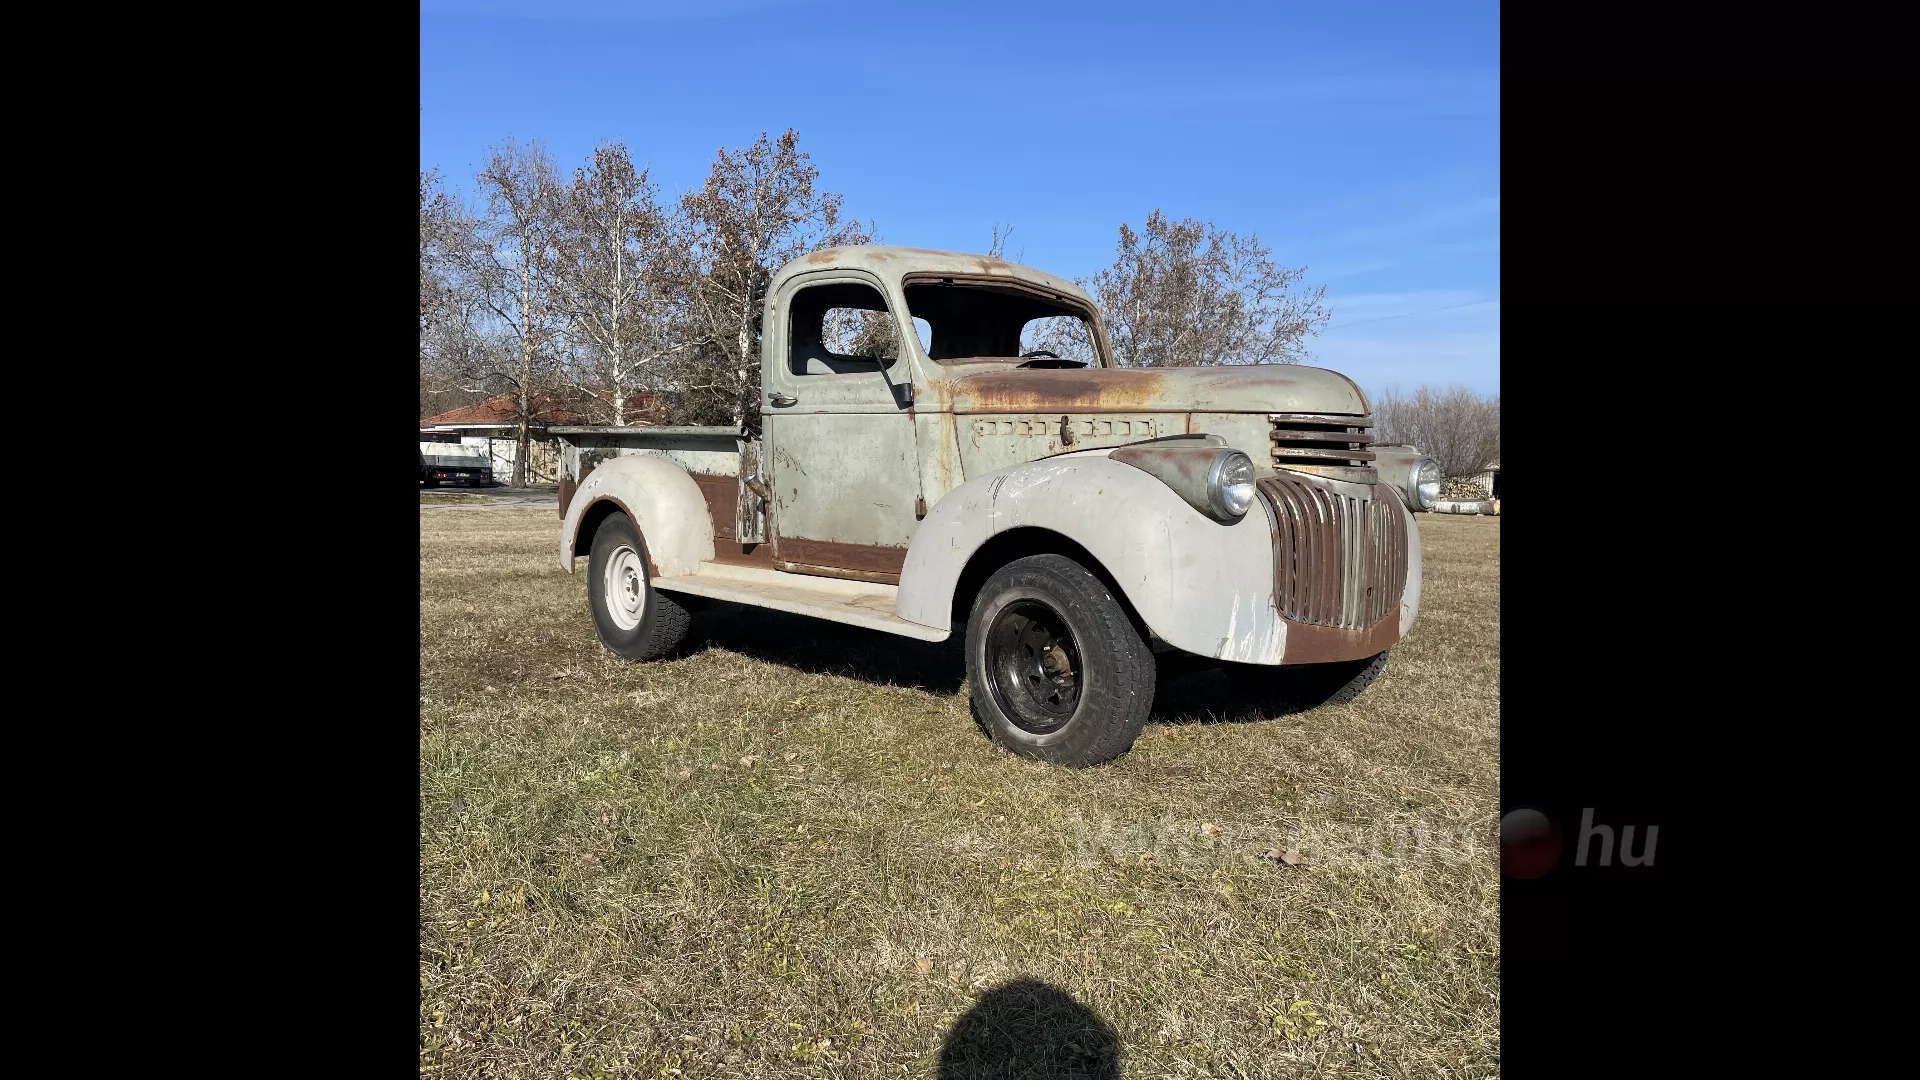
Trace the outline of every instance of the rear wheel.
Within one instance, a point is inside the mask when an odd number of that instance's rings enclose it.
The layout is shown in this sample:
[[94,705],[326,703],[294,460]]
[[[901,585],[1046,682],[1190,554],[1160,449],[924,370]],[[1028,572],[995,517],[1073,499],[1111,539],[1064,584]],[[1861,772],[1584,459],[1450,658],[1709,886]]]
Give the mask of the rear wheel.
[[1019,559],[996,571],[977,595],[967,626],[967,664],[973,712],[997,743],[1016,754],[1071,766],[1088,766],[1111,760],[1130,748],[1147,720],[1154,695],[1155,664],[1145,638],[1099,578],[1065,556],[1046,554]]
[[671,652],[685,636],[690,620],[688,613],[677,601],[651,588],[651,573],[644,542],[627,516],[617,514],[604,519],[594,533],[590,552],[588,586],[590,610],[600,639],[609,650],[634,659],[652,660]]

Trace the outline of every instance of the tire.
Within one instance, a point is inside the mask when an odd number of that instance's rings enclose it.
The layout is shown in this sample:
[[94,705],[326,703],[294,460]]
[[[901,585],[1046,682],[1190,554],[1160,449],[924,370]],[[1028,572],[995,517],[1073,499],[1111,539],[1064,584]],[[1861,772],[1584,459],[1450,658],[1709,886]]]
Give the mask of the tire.
[[689,614],[678,602],[653,588],[646,546],[629,518],[616,513],[602,521],[593,536],[590,551],[588,583],[589,606],[600,640],[610,651],[637,660],[652,660],[664,656],[680,644],[690,624]]
[[1156,668],[1147,640],[1102,581],[1073,559],[1045,553],[1013,561],[991,575],[974,601],[966,631],[966,663],[973,714],[998,744],[1017,755],[1081,768],[1109,761],[1130,749],[1148,718],[1154,697]]
[[1228,674],[1239,690],[1264,710],[1277,713],[1304,711],[1324,705],[1349,704],[1383,675],[1391,649],[1369,658],[1321,664],[1282,666],[1232,664],[1227,666]]

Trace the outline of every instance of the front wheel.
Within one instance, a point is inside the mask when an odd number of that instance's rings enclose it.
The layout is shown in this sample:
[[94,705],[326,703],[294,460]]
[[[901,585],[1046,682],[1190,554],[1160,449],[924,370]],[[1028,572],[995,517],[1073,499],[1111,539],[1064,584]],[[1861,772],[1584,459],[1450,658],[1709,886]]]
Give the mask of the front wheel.
[[611,651],[637,660],[652,660],[667,654],[683,640],[691,620],[686,610],[675,600],[653,589],[645,545],[631,521],[618,513],[605,519],[594,532],[590,551],[588,587],[590,609],[600,640]]
[[1070,766],[1088,766],[1111,760],[1130,749],[1149,716],[1155,689],[1155,662],[1147,641],[1100,579],[1070,558],[1046,553],[1017,560],[996,571],[977,595],[967,626],[967,665],[973,713],[999,745],[1017,754]]

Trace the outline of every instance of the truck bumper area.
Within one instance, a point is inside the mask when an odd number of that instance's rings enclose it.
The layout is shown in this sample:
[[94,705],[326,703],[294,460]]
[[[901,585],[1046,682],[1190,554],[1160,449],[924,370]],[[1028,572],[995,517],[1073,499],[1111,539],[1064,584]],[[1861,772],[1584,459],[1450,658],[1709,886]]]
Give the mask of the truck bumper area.
[[1389,486],[1337,482],[1284,469],[1256,484],[1268,520],[1273,548],[1273,602],[1286,627],[1279,664],[1321,663],[1372,657],[1397,642],[1410,624],[1419,596],[1418,536],[1407,510]]
[[1320,626],[1286,620],[1286,631],[1281,663],[1286,665],[1332,662],[1368,658],[1376,655],[1398,642],[1401,636],[1401,609],[1396,607],[1385,617],[1366,629],[1352,630],[1336,627]]

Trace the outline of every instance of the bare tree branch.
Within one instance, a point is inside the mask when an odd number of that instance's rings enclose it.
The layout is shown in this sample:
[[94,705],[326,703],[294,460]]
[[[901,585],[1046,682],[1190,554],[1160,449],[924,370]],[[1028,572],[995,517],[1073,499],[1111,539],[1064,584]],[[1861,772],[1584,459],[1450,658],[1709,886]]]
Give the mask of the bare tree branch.
[[1324,287],[1309,289],[1304,285],[1305,268],[1281,268],[1254,234],[1242,235],[1191,219],[1173,222],[1157,209],[1150,213],[1142,233],[1121,224],[1115,264],[1082,282],[1098,299],[1117,361],[1124,366],[1190,366],[1206,364],[1298,363],[1307,357],[1306,339],[1325,326],[1331,314],[1324,305]]
[[1423,385],[1407,396],[1392,386],[1371,396],[1376,433],[1380,442],[1412,445],[1437,461],[1448,479],[1468,479],[1485,473],[1500,457],[1499,396],[1481,397],[1466,387],[1452,386],[1442,390]]
[[[719,149],[705,185],[683,197],[681,207],[697,346],[681,354],[673,366],[682,422],[727,423],[745,431],[758,423],[760,321],[767,286],[774,271],[788,261],[820,248],[872,242],[872,228],[841,217],[841,196],[815,189],[818,170],[798,147],[798,132],[789,129],[775,140],[764,133],[750,146],[737,150]],[[728,376],[714,380],[708,372],[722,368]]]

